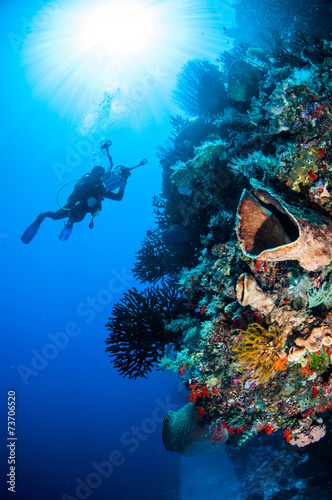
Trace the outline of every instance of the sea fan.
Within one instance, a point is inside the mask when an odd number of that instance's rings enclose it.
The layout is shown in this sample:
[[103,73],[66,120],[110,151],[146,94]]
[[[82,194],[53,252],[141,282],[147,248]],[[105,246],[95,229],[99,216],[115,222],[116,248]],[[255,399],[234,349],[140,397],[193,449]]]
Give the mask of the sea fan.
[[210,116],[220,112],[226,106],[227,100],[227,96],[224,84],[222,80],[222,75],[217,66],[206,60],[194,59],[188,62],[183,68],[178,77],[176,87],[172,94],[173,101],[178,105],[181,110],[193,116]]
[[129,289],[124,296],[114,307],[109,322],[106,326],[111,333],[106,341],[108,353],[115,368],[117,368],[120,374],[129,378],[145,377],[164,354],[166,346],[170,344],[176,345],[180,334],[166,329],[166,323],[172,316],[173,309],[179,298],[178,288],[176,282],[169,280],[163,280],[160,286],[156,285],[148,288],[141,292],[134,288]]

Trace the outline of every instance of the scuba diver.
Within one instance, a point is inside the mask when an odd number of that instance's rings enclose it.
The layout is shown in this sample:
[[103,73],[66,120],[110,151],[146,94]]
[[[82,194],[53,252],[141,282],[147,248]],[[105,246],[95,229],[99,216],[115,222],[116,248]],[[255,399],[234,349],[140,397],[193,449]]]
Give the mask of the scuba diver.
[[[45,218],[50,218],[54,220],[58,220],[68,218],[64,226],[59,235],[60,241],[65,241],[70,237],[74,223],[82,221],[88,212],[92,215],[92,219],[88,227],[92,229],[94,225],[94,217],[100,212],[102,207],[101,203],[105,198],[117,201],[121,201],[123,197],[128,178],[131,174],[131,170],[147,163],[145,159],[134,167],[128,168],[120,165],[113,170],[113,162],[108,150],[112,142],[108,141],[101,148],[105,150],[110,162],[110,169],[106,172],[105,168],[101,166],[95,166],[90,173],[86,174],[77,182],[73,191],[68,198],[67,203],[62,207],[58,202],[60,208],[57,212],[50,211],[44,212],[37,216],[34,222],[26,229],[21,238],[22,242],[26,244],[30,243],[37,233],[41,224]],[[115,188],[119,188],[118,192],[113,192]],[[57,202],[59,193],[61,188],[57,196]]]

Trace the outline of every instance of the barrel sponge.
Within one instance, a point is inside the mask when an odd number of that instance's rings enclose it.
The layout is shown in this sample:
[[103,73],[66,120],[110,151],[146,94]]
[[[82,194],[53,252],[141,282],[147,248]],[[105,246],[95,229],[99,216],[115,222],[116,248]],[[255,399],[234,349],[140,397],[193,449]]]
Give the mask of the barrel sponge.
[[319,267],[328,265],[332,259],[332,222],[330,218],[316,213],[311,210],[304,210],[303,207],[291,206],[274,193],[270,192],[266,189],[256,188],[249,193],[245,188],[240,201],[237,212],[238,219],[237,226],[237,234],[243,252],[250,257],[260,260],[276,261],[297,260],[304,269],[312,271]]
[[169,411],[164,418],[162,433],[162,440],[167,450],[177,452],[188,457],[202,455],[218,450],[220,445],[226,442],[228,435],[226,429],[221,426],[212,428],[197,421],[197,412],[194,403],[189,403],[177,411]]

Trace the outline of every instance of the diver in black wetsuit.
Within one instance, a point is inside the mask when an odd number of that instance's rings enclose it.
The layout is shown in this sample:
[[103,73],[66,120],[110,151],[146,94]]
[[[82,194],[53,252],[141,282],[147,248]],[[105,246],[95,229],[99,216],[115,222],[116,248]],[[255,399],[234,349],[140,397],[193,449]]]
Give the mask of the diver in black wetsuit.
[[121,185],[117,193],[107,190],[103,184],[102,179],[105,174],[105,169],[100,166],[95,166],[89,174],[85,174],[77,183],[66,204],[56,212],[48,211],[40,214],[32,224],[26,229],[21,238],[23,243],[28,244],[35,236],[41,224],[45,218],[50,218],[54,220],[59,220],[69,217],[58,238],[62,241],[67,240],[71,234],[74,223],[82,221],[87,213],[91,213],[92,217],[89,227],[93,228],[93,219],[101,209],[101,204],[104,198],[120,201],[122,200],[126,183],[128,178],[131,174],[129,168],[121,167]]

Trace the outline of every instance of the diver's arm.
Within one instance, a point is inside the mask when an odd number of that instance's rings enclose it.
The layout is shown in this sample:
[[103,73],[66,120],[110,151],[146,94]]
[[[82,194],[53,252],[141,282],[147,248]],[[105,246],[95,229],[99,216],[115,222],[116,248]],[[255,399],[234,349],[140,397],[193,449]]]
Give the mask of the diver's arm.
[[110,199],[117,201],[121,201],[123,197],[125,188],[125,185],[120,187],[117,193],[115,193],[111,191],[107,191],[104,196],[105,198]]

